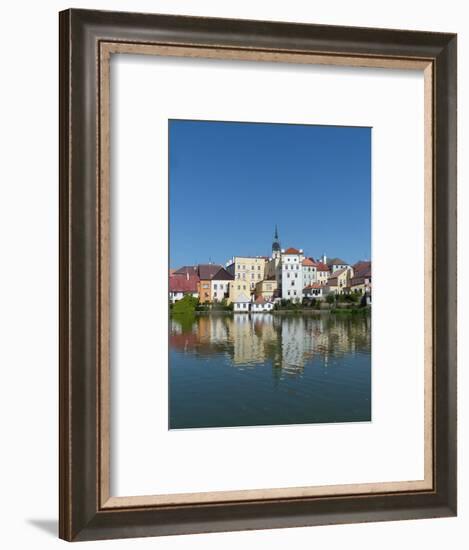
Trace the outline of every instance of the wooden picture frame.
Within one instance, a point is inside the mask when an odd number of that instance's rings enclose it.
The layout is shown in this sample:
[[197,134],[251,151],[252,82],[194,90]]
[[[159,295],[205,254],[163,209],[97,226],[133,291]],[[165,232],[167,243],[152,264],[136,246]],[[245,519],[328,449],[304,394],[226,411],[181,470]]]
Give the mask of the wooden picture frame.
[[[177,534],[452,516],[456,515],[456,35],[439,33],[127,13],[70,9],[60,13],[60,538],[70,541]],[[430,233],[426,245],[426,331],[427,384],[426,389],[426,480],[400,485],[317,487],[310,490],[256,491],[244,498],[229,494],[222,498],[159,499],[152,497],[111,497],[109,489],[109,166],[109,55],[120,52],[235,59],[373,67],[416,68],[424,71],[426,95],[426,223]]]

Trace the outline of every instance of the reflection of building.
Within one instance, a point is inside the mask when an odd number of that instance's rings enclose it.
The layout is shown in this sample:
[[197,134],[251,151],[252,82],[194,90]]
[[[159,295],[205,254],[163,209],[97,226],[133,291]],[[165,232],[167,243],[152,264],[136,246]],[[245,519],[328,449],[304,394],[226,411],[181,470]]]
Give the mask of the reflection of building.
[[170,346],[177,350],[202,356],[221,354],[231,358],[233,365],[271,365],[277,372],[277,376],[283,372],[292,375],[301,374],[306,364],[314,358],[333,366],[332,358],[351,353],[361,352],[369,353],[371,344],[371,319],[367,317],[356,319],[343,319],[327,315],[318,318],[311,316],[280,316],[263,313],[252,313],[248,315],[199,315],[185,325],[183,320],[172,318],[170,326]]
[[266,360],[262,338],[254,332],[252,320],[247,316],[235,316],[231,325],[230,338],[233,343],[233,360],[234,364],[254,364],[262,363]]

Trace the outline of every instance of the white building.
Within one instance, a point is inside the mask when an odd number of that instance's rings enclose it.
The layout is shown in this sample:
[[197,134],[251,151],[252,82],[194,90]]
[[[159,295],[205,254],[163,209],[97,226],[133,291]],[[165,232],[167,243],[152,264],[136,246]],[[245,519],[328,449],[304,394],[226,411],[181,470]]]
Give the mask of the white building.
[[282,299],[290,300],[294,302],[298,302],[302,301],[304,284],[303,283],[303,276],[302,263],[304,259],[303,250],[301,249],[289,248],[285,250],[282,250],[281,269],[282,278],[281,283],[281,293]]
[[305,287],[317,282],[317,270],[316,263],[309,258],[305,258],[302,262],[303,284]]
[[233,303],[233,308],[234,312],[249,313],[250,309],[251,302],[250,298],[241,293]]
[[221,268],[213,277],[210,283],[210,296],[212,302],[220,302],[229,297],[229,285],[233,280],[233,276],[225,268]]
[[332,274],[336,271],[338,271],[346,268],[350,266],[343,260],[339,258],[333,258],[327,260],[327,264],[331,270],[331,274]]
[[261,296],[259,296],[251,305],[251,312],[255,313],[258,312],[268,312],[273,310],[274,306],[273,302],[267,301]]

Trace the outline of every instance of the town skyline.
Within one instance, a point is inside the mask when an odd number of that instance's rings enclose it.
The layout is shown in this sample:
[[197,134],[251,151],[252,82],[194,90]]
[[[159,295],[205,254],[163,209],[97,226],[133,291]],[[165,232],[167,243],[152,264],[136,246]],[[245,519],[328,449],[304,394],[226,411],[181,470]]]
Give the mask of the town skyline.
[[[215,258],[211,256],[200,261],[197,258],[192,261],[180,261],[176,263],[172,261],[170,256],[169,265],[170,269],[176,269],[184,265],[203,265],[212,264],[225,266],[235,257],[250,257],[254,258],[269,257],[271,254],[269,245],[268,244],[265,252],[261,251],[257,253],[243,253],[243,249],[232,254],[227,254],[222,258]],[[306,246],[302,246],[301,242],[297,247],[296,243],[284,245],[281,235],[279,239],[283,250],[293,247],[300,248],[304,251],[306,257],[310,257],[319,260],[323,257],[333,258],[338,257],[342,258],[351,265],[361,261],[371,261],[371,256],[363,254],[361,256],[354,258],[349,258],[349,255],[345,254],[338,254],[334,253],[328,254],[326,250],[316,253],[310,253],[310,249]],[[278,228],[278,232],[280,236],[280,231]],[[270,238],[272,241],[272,236]]]
[[371,257],[371,128],[258,123],[169,120],[169,174],[170,192],[169,211],[170,267],[208,263],[224,264],[233,256],[269,256],[273,229],[277,224],[282,248],[301,247],[309,257],[319,258],[323,254],[340,257],[351,263]]

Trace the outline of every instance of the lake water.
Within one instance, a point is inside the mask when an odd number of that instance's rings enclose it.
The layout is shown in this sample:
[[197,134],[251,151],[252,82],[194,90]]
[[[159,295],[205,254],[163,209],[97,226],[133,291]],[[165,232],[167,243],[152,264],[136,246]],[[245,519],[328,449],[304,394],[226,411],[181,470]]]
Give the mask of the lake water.
[[371,315],[321,314],[260,314],[203,315],[170,320],[169,429],[187,428],[250,426],[371,421]]

